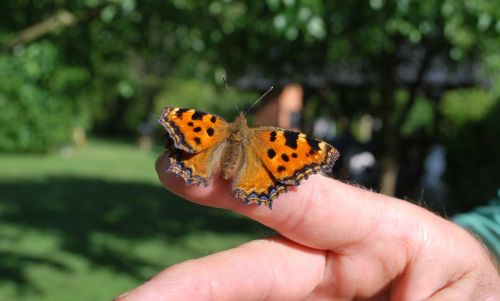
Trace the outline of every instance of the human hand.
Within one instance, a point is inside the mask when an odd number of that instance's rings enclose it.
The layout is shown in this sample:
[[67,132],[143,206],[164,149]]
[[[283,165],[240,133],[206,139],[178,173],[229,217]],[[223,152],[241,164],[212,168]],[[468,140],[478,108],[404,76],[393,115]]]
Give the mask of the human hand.
[[280,237],[255,240],[235,248],[197,259],[191,260],[169,267],[144,284],[120,297],[119,301],[148,300],[346,300],[359,299],[382,300],[500,300],[500,278],[492,259],[480,243],[469,233],[452,223],[430,212],[411,203],[372,192],[318,175],[312,176],[297,188],[279,197],[271,210],[264,206],[247,206],[229,196],[230,183],[216,178],[209,187],[186,186],[181,178],[165,172],[168,161],[164,155],[158,162],[157,169],[160,180],[171,191],[187,199],[200,204],[232,210],[249,217],[277,231]]

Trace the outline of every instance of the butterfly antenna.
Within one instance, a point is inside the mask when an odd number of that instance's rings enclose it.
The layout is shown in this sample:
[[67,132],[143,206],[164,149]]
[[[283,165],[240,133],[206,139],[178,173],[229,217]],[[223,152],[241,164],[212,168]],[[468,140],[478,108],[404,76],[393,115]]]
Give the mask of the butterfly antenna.
[[235,100],[232,96],[228,87],[228,85],[225,77],[222,77],[226,90],[226,92],[229,98],[233,100],[233,104],[234,104],[236,109],[238,113],[241,113]]
[[272,85],[265,93],[250,106],[247,110],[245,114],[246,114],[258,103],[269,93],[275,88]]

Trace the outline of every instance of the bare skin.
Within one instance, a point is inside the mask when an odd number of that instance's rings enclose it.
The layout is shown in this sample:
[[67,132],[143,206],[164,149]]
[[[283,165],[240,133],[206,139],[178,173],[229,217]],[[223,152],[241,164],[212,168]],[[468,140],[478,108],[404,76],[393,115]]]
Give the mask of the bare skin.
[[255,240],[232,249],[197,259],[191,260],[169,267],[144,284],[119,297],[119,301],[146,300],[150,301],[163,300],[404,300],[500,300],[500,278],[497,268],[486,250],[473,236],[454,224],[424,209],[404,201],[368,191],[318,175],[311,177],[296,189],[279,197],[275,202],[272,211],[263,206],[243,206],[241,202],[230,197],[229,182],[216,178],[209,187],[184,186],[183,180],[165,172],[167,160],[160,157],[157,166],[160,181],[172,192],[199,204],[232,210],[276,230],[281,236],[273,238]]

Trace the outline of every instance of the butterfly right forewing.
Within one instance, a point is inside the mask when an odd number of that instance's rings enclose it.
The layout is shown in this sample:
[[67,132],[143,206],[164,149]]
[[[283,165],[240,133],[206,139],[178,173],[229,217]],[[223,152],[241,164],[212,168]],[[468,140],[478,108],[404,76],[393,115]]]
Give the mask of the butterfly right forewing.
[[265,166],[277,181],[287,185],[298,185],[302,179],[306,178],[311,174],[319,172],[330,173],[339,153],[334,147],[323,141],[312,138],[299,132],[271,127],[260,127],[252,130],[252,138],[258,156]]

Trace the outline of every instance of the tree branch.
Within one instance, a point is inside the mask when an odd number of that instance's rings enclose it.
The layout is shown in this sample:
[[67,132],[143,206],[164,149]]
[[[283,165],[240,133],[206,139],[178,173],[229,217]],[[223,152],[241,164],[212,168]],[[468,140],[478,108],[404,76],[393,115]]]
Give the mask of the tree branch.
[[[415,79],[409,87],[409,95],[408,100],[405,104],[400,115],[398,117],[395,123],[395,129],[401,129],[401,128],[406,120],[409,113],[411,109],[416,101],[418,90],[423,81],[423,79],[429,67],[433,57],[434,51],[426,49],[423,57],[417,72]],[[400,136],[400,130],[397,135]]]
[[14,38],[7,44],[6,48],[9,52],[15,47],[21,44],[25,44],[33,41],[43,36],[51,33],[61,28],[70,27],[75,25],[83,21],[98,15],[105,6],[100,6],[89,10],[81,14],[77,15],[66,10],[62,10],[42,21],[26,28],[22,30],[20,34]]

